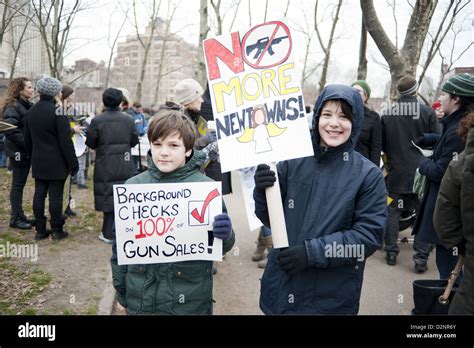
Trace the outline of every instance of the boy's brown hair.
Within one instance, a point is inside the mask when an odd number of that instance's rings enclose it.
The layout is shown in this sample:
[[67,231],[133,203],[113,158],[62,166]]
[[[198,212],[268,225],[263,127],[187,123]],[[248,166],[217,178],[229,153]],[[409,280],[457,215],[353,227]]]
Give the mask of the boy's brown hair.
[[190,118],[180,111],[171,110],[167,110],[164,112],[160,113],[151,119],[148,128],[148,133],[147,133],[150,144],[159,139],[164,139],[170,135],[177,132],[183,141],[186,151],[191,150],[194,146],[196,135],[196,129],[194,124]]
[[322,111],[326,103],[334,103],[339,106],[341,110],[344,114],[346,118],[350,120],[351,124],[353,121],[353,111],[351,106],[346,100],[342,99],[327,99],[323,104],[320,110],[320,112],[319,116],[321,116]]

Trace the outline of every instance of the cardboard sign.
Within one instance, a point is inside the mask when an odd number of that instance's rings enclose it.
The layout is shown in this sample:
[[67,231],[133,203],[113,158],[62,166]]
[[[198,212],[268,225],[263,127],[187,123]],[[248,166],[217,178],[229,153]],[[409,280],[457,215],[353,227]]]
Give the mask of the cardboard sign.
[[204,46],[209,85],[218,140],[222,172],[253,166],[263,163],[310,156],[314,154],[306,119],[305,108],[300,81],[301,75],[296,66],[296,59],[293,49],[291,29],[282,21],[273,21],[258,25],[246,31],[232,33],[205,40]]
[[214,217],[222,212],[221,182],[201,182],[197,183],[140,184],[114,185],[114,203],[118,265],[133,264],[163,263],[193,260],[222,260],[222,240],[213,238],[212,227]]

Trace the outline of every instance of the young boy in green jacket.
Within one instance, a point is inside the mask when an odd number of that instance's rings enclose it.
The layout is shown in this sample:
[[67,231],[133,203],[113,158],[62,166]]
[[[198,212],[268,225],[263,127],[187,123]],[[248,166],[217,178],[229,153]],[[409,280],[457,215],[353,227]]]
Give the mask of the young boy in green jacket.
[[[117,265],[117,255],[116,242],[114,238],[113,253],[111,261],[113,277],[113,285],[117,291],[119,304],[126,308],[129,314],[212,314],[212,261],[193,261],[151,264]],[[198,172],[206,157],[204,153],[193,149],[196,131],[193,122],[185,115],[179,111],[171,110],[153,118],[149,125],[148,136],[151,146],[151,151],[148,155],[148,170],[126,181],[126,184],[197,182],[214,181]],[[230,219],[227,214],[220,214],[215,217],[213,224],[213,236],[223,240],[223,253],[229,251],[235,243],[235,237]]]

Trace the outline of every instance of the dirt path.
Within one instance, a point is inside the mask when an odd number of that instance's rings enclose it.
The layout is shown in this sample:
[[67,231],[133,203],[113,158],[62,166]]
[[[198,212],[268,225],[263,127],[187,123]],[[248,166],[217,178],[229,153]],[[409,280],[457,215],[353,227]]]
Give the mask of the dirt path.
[[[23,257],[0,258],[0,314],[96,314],[108,276],[111,247],[98,240],[97,236],[100,230],[102,218],[94,209],[92,189],[84,190],[73,189],[73,197],[77,203],[75,209],[77,216],[67,220],[65,229],[70,235],[67,239],[60,241],[45,240],[34,242],[34,230],[25,231],[9,228],[9,190],[12,176],[4,169],[0,169],[0,244],[4,246],[11,245],[37,245],[38,257],[36,261]],[[34,190],[33,181],[30,176],[25,190],[24,201],[24,209],[27,215],[32,216],[31,204]]]

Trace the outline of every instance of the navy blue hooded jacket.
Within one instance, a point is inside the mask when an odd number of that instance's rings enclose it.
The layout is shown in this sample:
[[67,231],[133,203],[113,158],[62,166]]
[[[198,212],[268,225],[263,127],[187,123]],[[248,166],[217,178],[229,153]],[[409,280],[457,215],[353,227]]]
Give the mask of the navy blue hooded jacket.
[[[315,103],[312,138],[315,156],[280,162],[277,166],[289,242],[289,246],[305,245],[310,268],[293,276],[289,276],[280,269],[276,261],[278,249],[271,250],[261,284],[260,308],[266,314],[358,314],[365,259],[376,251],[381,244],[387,213],[386,203],[387,199],[383,176],[379,168],[354,150],[358,135],[362,126],[364,113],[362,99],[356,90],[350,87],[341,85],[330,85],[324,89]],[[352,129],[349,140],[340,146],[333,148],[326,148],[319,145],[320,137],[318,130],[319,115],[324,102],[331,99],[343,99],[351,105],[353,114]],[[265,225],[270,226],[265,195],[254,190],[255,212]],[[359,256],[357,249],[363,252],[363,257]],[[339,253],[342,249],[346,250],[345,254]]]
[[428,139],[438,139],[433,150],[433,155],[429,158],[422,158],[419,167],[420,174],[425,175],[427,179],[422,201],[419,209],[417,218],[411,234],[418,234],[419,241],[441,245],[433,224],[433,216],[436,202],[441,182],[450,162],[455,159],[464,149],[464,144],[457,132],[460,123],[466,112],[463,108],[458,110],[449,115],[445,116],[441,121],[443,125],[443,133],[441,137],[429,136]]

